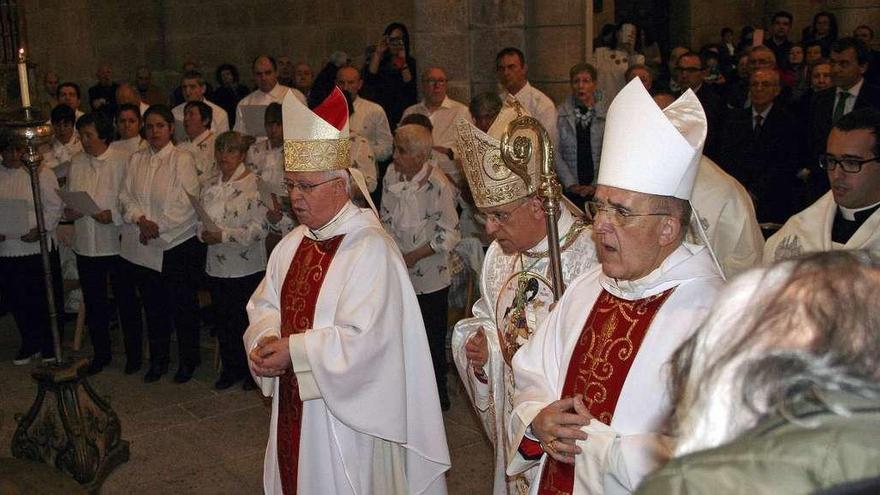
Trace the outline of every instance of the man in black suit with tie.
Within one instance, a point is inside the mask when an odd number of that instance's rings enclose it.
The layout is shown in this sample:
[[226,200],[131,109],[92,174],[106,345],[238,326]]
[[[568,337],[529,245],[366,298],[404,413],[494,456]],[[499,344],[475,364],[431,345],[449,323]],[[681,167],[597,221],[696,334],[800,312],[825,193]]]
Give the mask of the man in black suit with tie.
[[752,105],[748,108],[731,110],[722,135],[720,165],[744,185],[756,202],[756,212],[759,222],[783,223],[790,215],[805,206],[799,194],[800,188],[796,172],[804,159],[798,145],[798,127],[794,118],[778,100],[781,90],[780,73],[774,68],[756,70],[750,75],[749,95]]
[[811,194],[814,200],[829,189],[827,176],[818,169],[818,156],[824,152],[824,147],[833,124],[843,116],[855,109],[870,107],[880,110],[880,88],[865,81],[864,74],[868,69],[870,50],[862,41],[856,38],[849,37],[840,39],[833,43],[831,50],[831,73],[834,87],[815,94],[810,112],[809,130],[811,153],[814,158],[811,171],[812,187]]
[[680,56],[676,63],[675,70],[676,80],[680,88],[685,91],[689,88],[693,90],[702,105],[706,115],[708,126],[707,136],[704,147],[703,154],[716,161],[719,156],[720,134],[723,126],[726,108],[720,96],[714,90],[704,83],[706,72],[702,59],[697,53],[687,52]]

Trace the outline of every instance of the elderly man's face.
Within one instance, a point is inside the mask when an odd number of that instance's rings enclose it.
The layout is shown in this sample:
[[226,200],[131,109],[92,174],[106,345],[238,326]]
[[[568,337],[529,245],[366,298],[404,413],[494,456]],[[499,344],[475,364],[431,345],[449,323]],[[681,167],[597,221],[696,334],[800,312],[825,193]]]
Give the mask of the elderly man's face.
[[[660,265],[664,259],[663,248],[670,243],[663,238],[664,219],[669,219],[661,215],[628,217],[621,225],[616,225],[608,213],[601,212],[594,217],[593,236],[598,258],[606,276],[622,280],[634,280],[644,277]],[[618,188],[599,185],[593,198],[599,205],[616,207],[633,214],[660,213],[670,213],[654,211],[651,196]]]
[[313,84],[313,72],[310,66],[304,63],[298,63],[294,69],[294,83],[298,89],[309,89]]
[[781,88],[778,74],[771,70],[760,70],[752,74],[750,81],[750,97],[753,105],[757,108],[763,109],[773,101],[779,95]]
[[819,91],[830,88],[834,85],[831,76],[831,68],[830,64],[824,63],[813,66],[811,73],[811,83],[813,91]]
[[860,171],[855,173],[845,172],[840,165],[827,172],[835,202],[839,205],[848,208],[862,208],[880,202],[880,165],[875,149],[877,138],[870,129],[857,129],[850,131],[842,131],[836,128],[832,128],[828,139],[826,153],[838,159],[864,160],[873,158],[873,160],[862,164]]
[[498,79],[502,86],[509,91],[518,90],[525,85],[527,76],[527,70],[524,64],[516,54],[509,54],[501,57],[496,64],[496,71]]
[[183,95],[186,101],[202,101],[206,89],[204,85],[199,84],[199,80],[194,78],[184,78],[181,84]]
[[253,72],[256,83],[260,91],[267,93],[271,91],[277,84],[277,71],[274,69],[270,60],[264,57],[260,57],[253,65]]
[[357,69],[350,67],[342,67],[337,71],[336,84],[340,89],[356,97],[362,86],[362,80]]
[[60,104],[64,104],[75,110],[78,110],[80,103],[80,99],[75,89],[66,85],[59,90],[59,95],[58,99]]
[[426,71],[422,79],[424,95],[426,102],[430,105],[436,106],[441,104],[447,95],[447,85],[448,81],[445,73],[442,69],[436,68],[431,68]]
[[488,235],[496,240],[504,253],[509,256],[531,249],[546,236],[546,229],[544,221],[544,214],[539,200],[535,198],[525,198],[502,206],[480,209],[486,217],[485,230]]
[[141,122],[140,115],[131,110],[125,110],[120,112],[117,118],[117,128],[121,139],[129,139],[137,136],[140,130],[140,126]]
[[45,75],[44,80],[44,87],[47,93],[53,96],[57,94],[57,89],[59,82],[58,75],[54,72],[50,71]]
[[776,63],[775,56],[771,50],[767,49],[768,50],[753,50],[749,55],[748,59],[750,72],[754,72],[761,69],[770,69],[776,67]]
[[312,229],[317,229],[327,224],[336,214],[347,199],[343,179],[336,177],[328,177],[327,172],[285,172],[285,182],[291,201],[293,211],[299,222]]
[[704,74],[701,59],[697,56],[682,56],[678,61],[676,67],[677,83],[683,88],[698,89],[703,82]]
[[867,64],[859,65],[856,50],[851,47],[841,52],[832,51],[831,56],[831,74],[834,85],[843,89],[848,89],[859,82],[867,68]]

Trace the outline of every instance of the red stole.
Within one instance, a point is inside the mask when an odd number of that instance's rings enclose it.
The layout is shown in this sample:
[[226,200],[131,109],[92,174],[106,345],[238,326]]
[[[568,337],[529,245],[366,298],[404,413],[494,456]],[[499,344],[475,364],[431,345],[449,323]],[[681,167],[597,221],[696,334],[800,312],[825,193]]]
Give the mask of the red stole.
[[[317,299],[328,268],[344,236],[340,235],[324,241],[315,241],[304,236],[294,256],[283,284],[280,298],[281,306],[281,333],[283,338],[312,328]],[[297,493],[298,460],[302,412],[302,402],[295,373],[291,370],[280,377],[277,429],[277,455],[283,493],[289,495]]]
[[[614,296],[603,289],[596,301],[572,352],[561,397],[564,398],[582,394],[591,414],[601,422],[610,425],[617,402],[630,369],[653,319],[674,288],[671,288],[659,294],[642,299],[630,301]],[[574,484],[574,465],[561,463],[548,456],[540,479],[539,494],[571,494]]]

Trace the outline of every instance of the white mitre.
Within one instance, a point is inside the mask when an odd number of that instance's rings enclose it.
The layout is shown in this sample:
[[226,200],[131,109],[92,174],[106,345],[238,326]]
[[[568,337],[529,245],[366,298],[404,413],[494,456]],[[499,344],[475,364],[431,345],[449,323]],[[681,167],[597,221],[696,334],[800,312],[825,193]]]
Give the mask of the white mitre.
[[598,180],[597,184],[638,192],[690,200],[707,131],[707,122],[704,110],[695,94],[690,89],[662,111],[636,77],[618,93],[607,112]]

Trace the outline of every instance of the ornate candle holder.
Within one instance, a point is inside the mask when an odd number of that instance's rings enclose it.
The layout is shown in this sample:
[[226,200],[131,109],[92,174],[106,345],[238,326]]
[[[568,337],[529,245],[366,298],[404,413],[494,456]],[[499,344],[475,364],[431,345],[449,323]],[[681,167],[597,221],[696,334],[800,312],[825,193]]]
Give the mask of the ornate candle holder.
[[41,197],[39,170],[42,160],[39,147],[50,142],[53,135],[52,127],[36,108],[28,107],[3,114],[0,118],[0,125],[10,132],[12,140],[26,144],[26,151],[22,157],[30,176],[40,244],[45,287],[56,362],[36,368],[31,374],[39,387],[35,401],[25,416],[17,416],[18,426],[12,439],[11,450],[14,457],[46,463],[71,476],[89,491],[97,491],[110,472],[129,458],[129,443],[121,438],[121,427],[118,417],[106,400],[100,397],[88,383],[86,377],[87,359],[71,363],[64,359],[57,322],[50,264],[48,240]]

